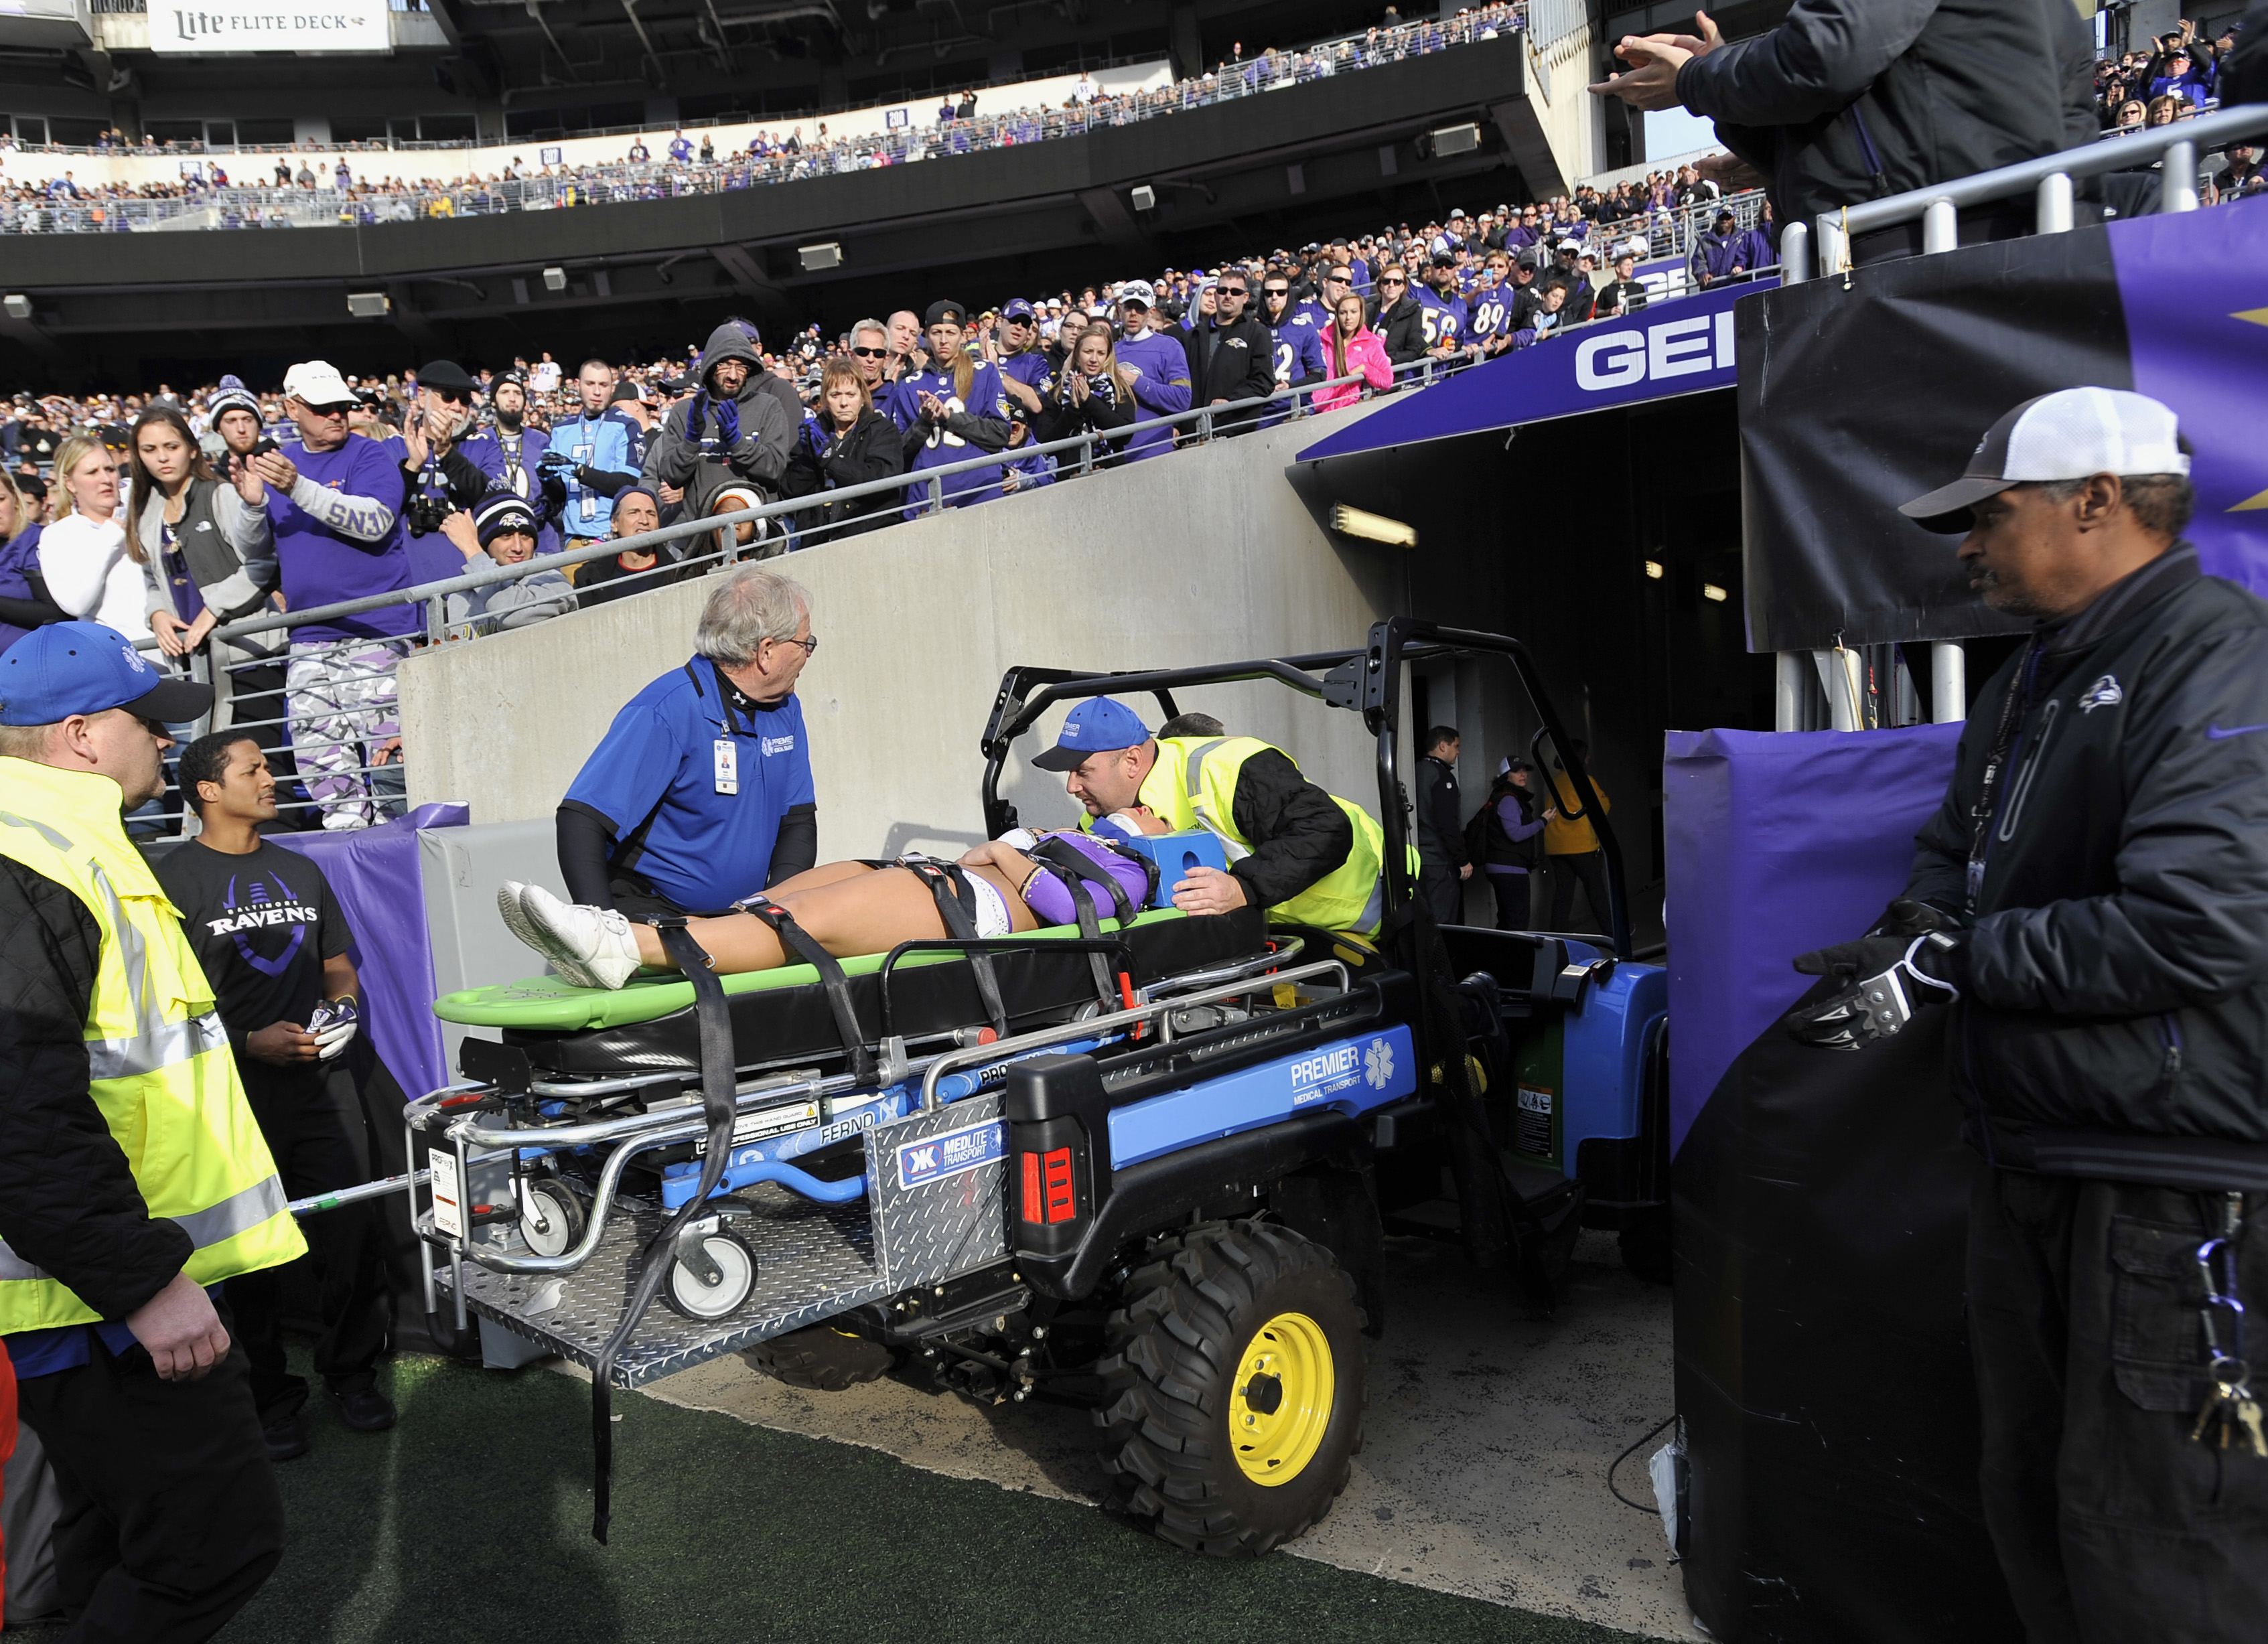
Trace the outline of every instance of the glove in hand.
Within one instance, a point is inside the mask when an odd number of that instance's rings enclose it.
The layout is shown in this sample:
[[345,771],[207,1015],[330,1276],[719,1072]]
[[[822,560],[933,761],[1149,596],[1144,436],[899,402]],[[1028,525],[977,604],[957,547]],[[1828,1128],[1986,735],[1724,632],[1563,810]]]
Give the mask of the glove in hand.
[[359,1028],[357,1002],[351,995],[337,999],[319,1002],[310,1017],[306,1031],[316,1039],[319,1061],[331,1061],[343,1053]]
[[720,445],[729,450],[740,441],[740,422],[737,400],[727,399],[713,401],[715,423]]
[[579,465],[569,451],[555,448],[546,450],[537,464],[539,474],[546,478],[563,478],[572,474]]
[[711,402],[708,392],[704,389],[696,392],[690,403],[686,428],[687,438],[697,444],[706,444],[707,441],[707,428]]
[[1957,999],[1960,990],[1949,978],[1949,957],[1962,937],[1937,932],[1923,935],[1876,935],[1798,956],[1793,967],[1800,973],[1827,977],[1839,985],[1833,994],[1792,1009],[1783,1022],[1791,1038],[1821,1048],[1857,1050],[1899,1032],[1918,1009]]

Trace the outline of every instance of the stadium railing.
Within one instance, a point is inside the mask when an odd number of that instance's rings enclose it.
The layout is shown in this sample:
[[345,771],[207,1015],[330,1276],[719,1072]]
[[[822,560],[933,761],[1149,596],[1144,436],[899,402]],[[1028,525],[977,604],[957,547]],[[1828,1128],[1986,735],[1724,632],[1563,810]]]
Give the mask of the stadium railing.
[[[2075,185],[2082,179],[2158,167],[2158,212],[2186,212],[2201,209],[2201,158],[2211,150],[2268,133],[2268,104],[2251,104],[2122,135],[2116,143],[2102,140],[1971,176],[1817,215],[1812,222],[1784,224],[1780,242],[1783,283],[1793,284],[1846,273],[1853,236],[1916,222],[1923,224],[1923,255],[1951,251],[1959,247],[1959,214],[1963,209],[2031,195],[2036,234],[2066,232],[2075,226]],[[1897,647],[1889,645],[1886,655],[1859,661],[1852,653],[1787,651],[1777,654],[1775,729],[1852,730],[1898,722],[1895,712],[1883,713],[1884,700],[1907,704],[1918,699],[1904,676],[1904,660]],[[1959,642],[1939,642],[1931,644],[1932,705],[1939,723],[1958,723],[1967,716],[1965,652]],[[1862,673],[1891,685],[1874,691],[1856,683]]]

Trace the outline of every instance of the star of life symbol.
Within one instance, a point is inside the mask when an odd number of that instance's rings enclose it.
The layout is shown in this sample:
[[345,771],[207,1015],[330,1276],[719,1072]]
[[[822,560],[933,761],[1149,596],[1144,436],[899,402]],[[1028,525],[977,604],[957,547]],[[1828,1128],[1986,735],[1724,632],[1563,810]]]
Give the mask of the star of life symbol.
[[1394,1066],[1392,1046],[1386,1039],[1374,1039],[1366,1049],[1365,1060],[1365,1077],[1373,1089],[1384,1089],[1393,1076]]
[[2079,700],[2083,713],[2091,713],[2096,707],[2117,705],[2123,701],[2123,689],[2114,675],[2106,674],[2090,686]]

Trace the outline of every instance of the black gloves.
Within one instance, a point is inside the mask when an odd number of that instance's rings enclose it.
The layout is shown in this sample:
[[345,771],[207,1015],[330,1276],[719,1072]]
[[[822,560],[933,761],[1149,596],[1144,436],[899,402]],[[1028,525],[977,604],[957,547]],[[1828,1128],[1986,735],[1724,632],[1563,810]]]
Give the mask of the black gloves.
[[1900,1031],[1918,1009],[1959,998],[1960,949],[1966,937],[1951,919],[1929,905],[1903,898],[1894,902],[1874,932],[1858,940],[1799,956],[1793,964],[1799,973],[1828,977],[1841,984],[1834,994],[1792,1010],[1786,1020],[1786,1030],[1798,1041],[1824,1048],[1856,1050]]

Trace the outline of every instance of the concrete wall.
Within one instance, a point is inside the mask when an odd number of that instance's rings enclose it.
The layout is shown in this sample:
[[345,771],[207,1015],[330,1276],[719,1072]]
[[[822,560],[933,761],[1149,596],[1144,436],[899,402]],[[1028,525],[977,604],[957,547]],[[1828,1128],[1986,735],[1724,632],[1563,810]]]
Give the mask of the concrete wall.
[[1587,23],[1539,48],[1530,44],[1530,103],[1558,166],[1557,178],[1530,177],[1531,185],[1542,194],[1572,193],[1577,180],[1598,170],[1604,150],[1602,103],[1585,88],[1596,78],[1593,26]]
[[[808,551],[777,563],[810,588],[820,646],[799,686],[817,775],[822,861],[972,842],[981,836],[979,736],[1004,670],[1012,664],[1103,669],[1179,665],[1357,645],[1403,586],[1399,551],[1330,539],[1282,476],[1294,452],[1367,409],[1359,407]],[[523,630],[419,652],[401,668],[402,717],[413,800],[464,799],[477,824],[549,816],[622,703],[661,672],[683,664],[707,586],[696,583],[647,593]],[[1373,750],[1357,717],[1264,683],[1189,692],[1177,701],[1286,747],[1316,781],[1375,810]],[[1064,826],[1075,815],[1057,778],[1013,767],[1005,786],[1028,823]]]

